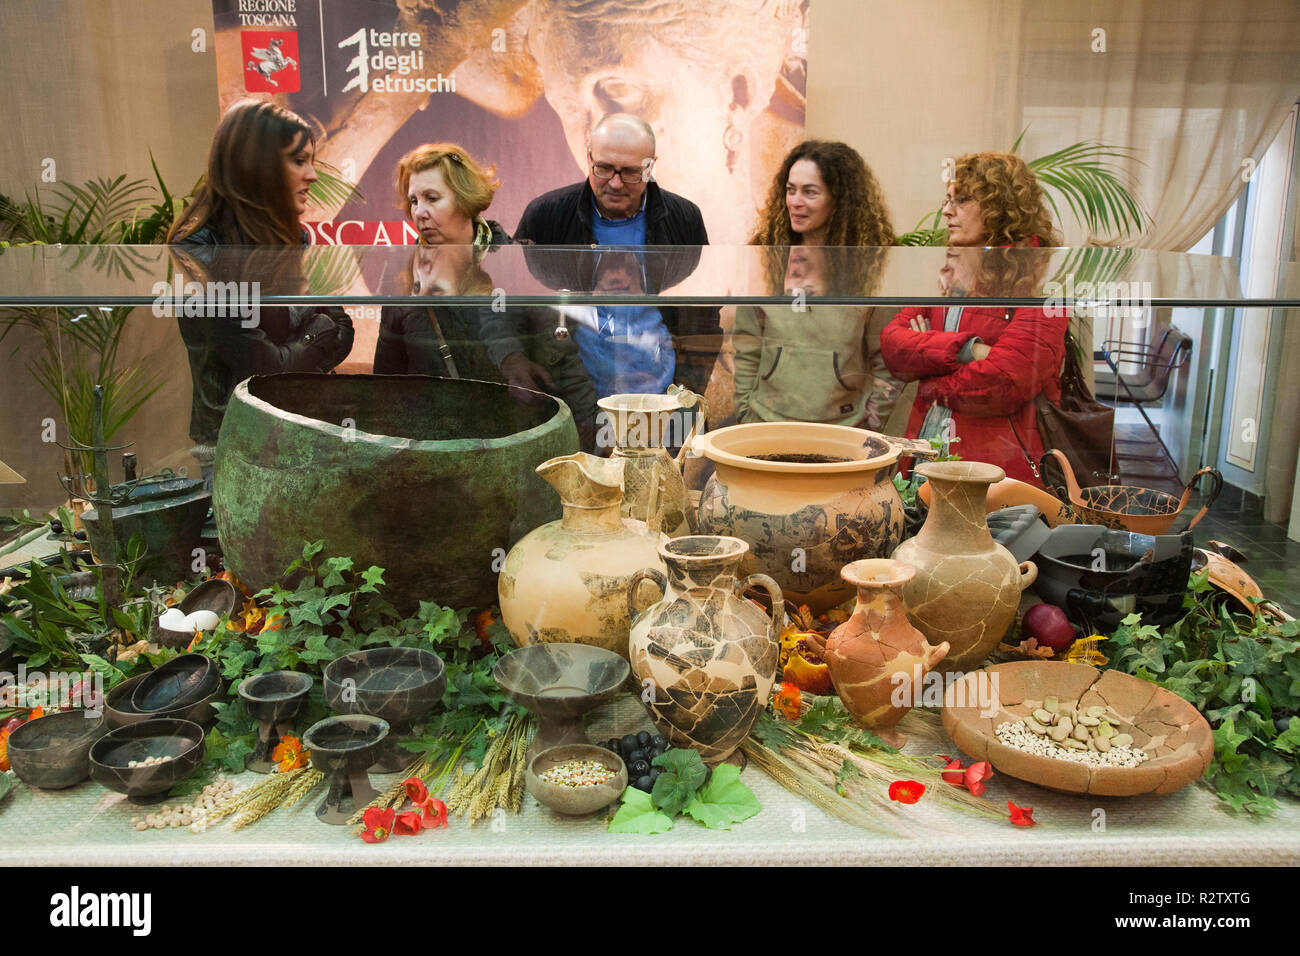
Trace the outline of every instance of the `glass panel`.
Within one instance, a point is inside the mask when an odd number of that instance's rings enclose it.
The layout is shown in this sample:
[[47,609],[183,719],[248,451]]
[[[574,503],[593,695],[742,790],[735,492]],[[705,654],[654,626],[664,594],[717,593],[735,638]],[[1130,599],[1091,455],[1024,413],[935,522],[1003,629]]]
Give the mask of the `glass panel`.
[[802,298],[831,304],[944,305],[957,298],[974,304],[1087,303],[1095,300],[1150,306],[1253,304],[1271,305],[1300,301],[1300,266],[1281,263],[1275,290],[1245,294],[1238,280],[1242,263],[1228,258],[1131,249],[738,247],[569,248],[507,245],[494,248],[313,246],[302,248],[43,246],[0,249],[0,304],[153,305],[160,296],[190,300],[185,282],[196,282],[218,303],[237,295],[266,304],[306,304],[328,295],[338,304],[384,303],[410,298],[484,304],[506,295],[523,305],[597,302],[617,296],[622,304],[765,304]]

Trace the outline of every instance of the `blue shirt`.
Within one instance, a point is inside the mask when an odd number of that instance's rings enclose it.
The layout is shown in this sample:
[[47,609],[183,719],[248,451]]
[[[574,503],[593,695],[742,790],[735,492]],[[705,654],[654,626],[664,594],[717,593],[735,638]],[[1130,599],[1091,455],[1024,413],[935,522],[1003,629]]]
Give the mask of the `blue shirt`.
[[[621,393],[663,393],[672,382],[675,369],[675,357],[670,336],[658,309],[652,306],[601,306],[596,307],[596,329],[582,324],[574,332],[580,357],[587,369],[599,398]],[[646,237],[645,198],[636,216],[623,220],[609,220],[601,216],[593,200],[592,217],[593,231],[598,244],[604,246],[644,246]],[[640,289],[646,289],[644,265],[641,255],[636,254],[636,262],[640,275]],[[598,291],[601,272],[599,262],[596,270]]]

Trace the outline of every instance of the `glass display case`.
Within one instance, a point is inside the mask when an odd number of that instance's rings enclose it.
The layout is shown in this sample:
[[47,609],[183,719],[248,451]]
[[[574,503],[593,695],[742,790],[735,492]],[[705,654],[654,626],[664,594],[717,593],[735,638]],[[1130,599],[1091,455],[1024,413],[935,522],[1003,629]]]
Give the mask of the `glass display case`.
[[[773,581],[789,610],[829,613],[855,595],[838,570],[854,560],[888,557],[926,516],[917,463],[936,457],[996,465],[986,509],[1032,505],[1037,529],[1095,516],[1163,513],[1162,538],[1190,529],[1194,545],[1246,568],[1281,622],[1300,609],[1299,539],[1287,533],[1297,452],[1295,387],[1287,372],[1300,294],[1298,265],[1118,248],[548,247],[511,244],[494,247],[37,246],[0,249],[0,328],[3,332],[0,508],[39,517],[79,497],[105,505],[104,487],[121,489],[106,527],[78,514],[96,555],[67,568],[94,601],[105,597],[92,563],[111,564],[118,601],[229,571],[252,593],[277,584],[310,541],[362,568],[378,566],[396,617],[414,619],[431,603],[488,615],[519,644],[557,640],[516,604],[512,555],[525,536],[608,497],[652,539],[725,534],[748,546],[740,571]],[[523,811],[390,848],[404,860],[525,861],[698,861],[951,862],[958,834],[964,863],[1205,864],[1293,859],[1300,850],[1300,808],[1288,797],[1264,824],[1222,811],[1213,790],[1194,784],[1168,794],[1089,796],[1004,775],[998,798],[1036,807],[1040,826],[1006,835],[1006,824],[923,806],[908,822],[856,827],[785,789],[751,762],[743,774],[764,812],[726,831],[679,823],[670,834],[608,835],[602,817],[568,820],[527,799]],[[238,832],[135,833],[131,808],[95,782],[62,792],[15,786],[6,812],[33,825],[0,840],[0,861],[13,863],[162,861],[352,863],[363,846],[348,827],[329,827],[290,809]],[[133,541],[131,485],[184,480],[200,502],[190,521]],[[884,505],[773,504],[789,485],[867,474],[894,496]],[[67,528],[9,525],[0,568],[87,546]],[[592,742],[652,726],[636,693],[624,693],[586,715]],[[1133,603],[1075,595],[1069,609],[1076,630],[1110,634]],[[933,706],[903,718],[911,756],[953,752]],[[111,685],[123,635],[158,645],[155,621],[141,634],[112,619],[91,652]],[[1017,660],[1022,611],[1051,592],[1043,561],[995,660]],[[577,454],[587,470],[569,484],[537,466]],[[1240,277],[1250,267],[1276,275],[1268,295],[1249,291]],[[654,601],[620,581],[619,598],[643,613]],[[1052,431],[1043,403],[1075,413]],[[615,576],[613,556],[582,574]],[[1062,365],[1079,370],[1062,398]],[[0,671],[19,662],[12,639]],[[1101,405],[1071,406],[1083,389]],[[612,478],[596,461],[621,463]],[[1016,540],[997,533],[1019,561]]]

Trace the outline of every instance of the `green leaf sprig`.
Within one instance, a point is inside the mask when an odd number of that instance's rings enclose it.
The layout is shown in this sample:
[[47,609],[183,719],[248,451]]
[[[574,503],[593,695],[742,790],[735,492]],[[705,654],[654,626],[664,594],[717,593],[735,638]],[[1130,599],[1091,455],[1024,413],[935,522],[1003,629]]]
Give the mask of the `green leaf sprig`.
[[739,780],[740,770],[731,764],[720,764],[710,774],[696,749],[673,748],[654,758],[652,763],[663,770],[649,794],[630,786],[623,793],[620,806],[608,827],[608,832],[650,834],[672,830],[674,818],[683,813],[706,827],[724,830],[757,814],[762,809],[753,793]]
[[1166,628],[1141,623],[1140,615],[1130,614],[1102,646],[1112,667],[1162,686],[1193,704],[1206,718],[1213,730],[1215,753],[1204,780],[1232,810],[1266,814],[1277,808],[1276,794],[1300,795],[1300,664],[1300,621],[1275,622],[1257,610],[1252,616],[1218,604],[1206,571],[1192,575],[1182,618]]

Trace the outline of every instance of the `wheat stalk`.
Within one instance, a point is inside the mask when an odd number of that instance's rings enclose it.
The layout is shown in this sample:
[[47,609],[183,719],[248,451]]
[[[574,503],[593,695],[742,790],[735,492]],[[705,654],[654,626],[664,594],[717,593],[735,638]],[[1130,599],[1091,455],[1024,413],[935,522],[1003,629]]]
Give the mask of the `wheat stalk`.
[[761,769],[789,791],[819,807],[829,814],[858,827],[879,832],[890,832],[856,806],[824,786],[813,776],[800,771],[775,752],[750,738],[741,746],[745,754]]
[[256,798],[252,799],[232,820],[232,829],[237,830],[259,820],[281,805],[288,792],[310,768],[300,768],[295,770],[271,775]]
[[286,809],[295,805],[324,779],[324,773],[311,768],[293,783],[284,797],[281,807]]

